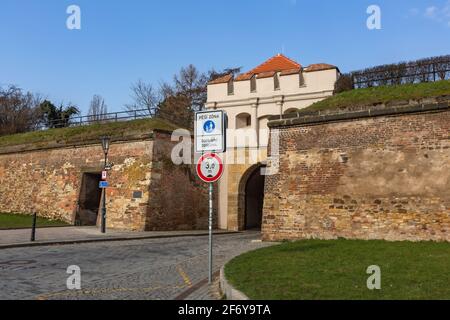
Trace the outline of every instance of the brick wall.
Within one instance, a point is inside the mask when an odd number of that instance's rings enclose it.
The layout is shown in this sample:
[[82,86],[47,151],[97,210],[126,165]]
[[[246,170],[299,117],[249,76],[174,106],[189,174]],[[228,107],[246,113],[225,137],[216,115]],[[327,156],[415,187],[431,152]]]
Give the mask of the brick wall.
[[[107,189],[107,226],[111,228],[140,231],[145,230],[176,230],[205,228],[207,209],[207,192],[193,174],[193,167],[175,167],[170,160],[172,144],[169,134],[155,131],[153,134],[112,144],[109,154],[109,160],[115,164],[109,175],[110,188]],[[103,153],[101,145],[85,142],[78,145],[41,150],[31,150],[9,154],[6,150],[0,150],[0,212],[24,213],[29,214],[35,209],[39,216],[62,220],[74,224],[77,210],[83,173],[101,172],[103,167]]]
[[268,240],[315,238],[331,239],[336,238],[403,240],[450,240],[450,110],[448,106],[425,112],[407,113],[396,112],[374,117],[354,117],[347,115],[320,119],[313,121],[307,119],[287,120],[295,125],[286,126],[280,121],[273,122],[272,129],[280,129],[280,173],[266,178],[265,201],[263,223],[263,239]]

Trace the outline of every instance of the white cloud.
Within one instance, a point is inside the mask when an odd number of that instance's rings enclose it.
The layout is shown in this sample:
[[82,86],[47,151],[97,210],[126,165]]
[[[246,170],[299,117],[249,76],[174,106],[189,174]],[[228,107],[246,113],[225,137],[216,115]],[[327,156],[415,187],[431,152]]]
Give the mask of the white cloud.
[[439,23],[444,24],[450,27],[450,0],[448,0],[441,6],[436,6],[434,5],[426,8],[424,14],[425,18],[431,19]]
[[438,9],[436,6],[430,6],[432,7],[428,7],[425,11],[425,16],[429,18],[433,18],[436,17],[436,16]]

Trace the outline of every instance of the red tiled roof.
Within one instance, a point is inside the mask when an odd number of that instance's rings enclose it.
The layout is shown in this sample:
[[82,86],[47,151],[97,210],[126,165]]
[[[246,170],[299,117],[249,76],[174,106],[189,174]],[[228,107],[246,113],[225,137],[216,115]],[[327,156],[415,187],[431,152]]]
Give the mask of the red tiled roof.
[[301,68],[300,64],[292,60],[281,54],[278,54],[255,68],[248,73],[256,74],[273,71],[279,72],[282,71],[296,69]]
[[296,74],[301,73],[299,72],[303,69],[299,68],[294,69],[286,70],[282,71],[280,75],[283,76]]
[[326,70],[334,69],[338,69],[337,67],[329,64],[324,63],[320,63],[318,64],[313,64],[305,68],[305,72],[323,71]]
[[267,78],[273,77],[275,75],[276,71],[270,71],[266,72],[258,73],[257,76],[258,79]]
[[208,84],[215,84],[228,83],[233,77],[232,73],[227,75],[223,76],[209,82]]
[[[287,57],[281,54],[278,54],[250,71],[239,75],[235,77],[234,81],[239,81],[250,80],[253,76],[257,75],[258,78],[266,78],[274,76],[276,72],[281,72],[281,76],[291,75],[299,73],[303,70],[306,72],[322,71],[326,70],[335,69],[340,70],[335,66],[326,63],[310,64],[307,68],[303,68],[302,65]],[[215,84],[226,83],[233,79],[233,75],[230,74],[212,81],[208,84]]]
[[[256,75],[260,78],[265,78],[274,76],[275,72],[282,72],[282,75],[294,74],[300,72],[302,66],[298,63],[292,60],[281,54],[278,54],[250,71],[239,75],[235,79],[235,81],[240,81],[249,80]],[[217,83],[222,83],[220,82],[214,82]]]
[[247,73],[243,73],[245,74],[238,75],[235,79],[235,81],[239,81],[250,80],[254,75],[255,74]]

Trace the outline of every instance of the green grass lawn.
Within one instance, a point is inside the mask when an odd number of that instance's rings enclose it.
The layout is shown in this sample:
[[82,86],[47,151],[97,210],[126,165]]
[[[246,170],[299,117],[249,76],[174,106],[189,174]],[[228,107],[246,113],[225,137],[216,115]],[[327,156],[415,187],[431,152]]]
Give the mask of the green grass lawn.
[[[0,213],[0,229],[8,229],[27,228],[32,228],[33,217],[29,215],[17,214],[10,214]],[[38,217],[37,222],[37,228],[44,227],[69,226],[64,222],[56,220],[50,220]]]
[[301,111],[316,111],[330,109],[334,109],[350,107],[360,107],[369,106],[378,103],[384,103],[392,101],[401,100],[417,99],[447,95],[450,95],[450,80],[444,80],[435,82],[415,84],[409,84],[393,86],[384,86],[360,89],[353,90],[337,94],[327,99],[320,101]]
[[[308,240],[283,244],[247,253],[236,258],[226,265],[225,273],[230,282],[252,299],[299,300],[337,299],[341,300],[392,299],[450,299],[450,243],[423,242],[419,243],[401,242],[339,240],[333,241]],[[367,279],[371,276],[365,272],[370,265],[378,265],[381,269],[381,290],[370,291],[367,287]]]

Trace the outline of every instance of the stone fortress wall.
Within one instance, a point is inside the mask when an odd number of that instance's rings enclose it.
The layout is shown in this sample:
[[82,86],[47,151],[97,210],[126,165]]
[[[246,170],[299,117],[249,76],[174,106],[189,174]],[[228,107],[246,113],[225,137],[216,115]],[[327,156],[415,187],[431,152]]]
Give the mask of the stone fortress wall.
[[[109,161],[115,163],[108,179],[111,187],[107,189],[107,228],[141,231],[148,230],[184,230],[207,229],[208,203],[207,187],[196,176],[194,166],[175,166],[171,160],[171,150],[175,143],[171,142],[169,132],[156,131],[138,136],[131,136],[112,143],[109,153]],[[101,145],[97,142],[83,141],[72,145],[56,144],[50,147],[42,148],[32,146],[0,150],[0,212],[24,213],[29,214],[35,210],[39,216],[66,221],[75,225],[78,211],[83,174],[100,173],[103,168],[104,156]]]
[[331,239],[340,238],[361,239],[409,240],[416,241],[427,240],[450,241],[450,100],[448,96],[430,101],[397,103],[358,110],[330,111],[306,115],[294,114],[271,118],[269,124],[272,134],[280,133],[280,173],[266,178],[262,233],[264,240],[289,240],[310,238]]

